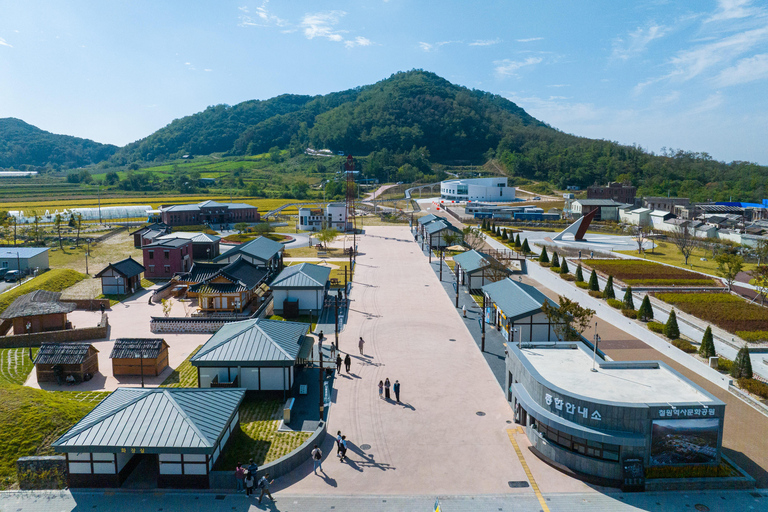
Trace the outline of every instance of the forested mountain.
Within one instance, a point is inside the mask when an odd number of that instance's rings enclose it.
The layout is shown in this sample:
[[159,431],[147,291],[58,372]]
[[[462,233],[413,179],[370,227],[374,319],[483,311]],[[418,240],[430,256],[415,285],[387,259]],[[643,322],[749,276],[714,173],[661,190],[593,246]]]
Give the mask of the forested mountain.
[[25,166],[44,167],[48,166],[66,168],[83,166],[99,162],[110,158],[117,150],[117,146],[101,144],[88,139],[79,138],[71,136],[53,134],[14,118],[2,118],[0,122],[0,168],[18,168]]

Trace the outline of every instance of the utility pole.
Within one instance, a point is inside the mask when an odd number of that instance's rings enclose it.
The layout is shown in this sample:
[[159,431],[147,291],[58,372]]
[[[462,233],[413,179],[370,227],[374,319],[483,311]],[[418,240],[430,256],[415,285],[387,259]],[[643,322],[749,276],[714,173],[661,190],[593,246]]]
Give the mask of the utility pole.
[[460,286],[459,277],[459,265],[455,264],[454,270],[455,272],[456,288],[455,307],[458,308],[459,306],[459,290]]
[[[483,294],[482,308],[481,317],[481,352],[484,352],[485,344],[485,331],[486,327],[485,326],[486,298],[485,294]],[[458,296],[457,298],[457,307],[458,305]]]
[[323,372],[324,374],[323,364],[322,339],[318,337],[318,343],[319,365],[319,404],[320,420],[323,421],[324,409],[324,383]]
[[86,275],[89,275],[88,266],[88,259],[90,248],[90,238],[88,238],[87,241],[87,249],[85,254],[86,258]]
[[595,366],[596,364],[596,355],[597,349],[600,339],[599,335],[597,333],[597,322],[595,322],[595,333],[594,337],[593,358],[593,366],[591,370],[593,372],[597,372],[597,370]]
[[140,353],[140,363],[141,383],[141,387],[144,388],[144,384],[143,363],[143,357],[144,359],[143,352],[143,347],[140,345],[139,349]]
[[339,347],[339,298],[338,293],[335,298],[335,341],[337,350],[341,349]]
[[444,250],[441,248],[439,248],[440,252],[440,270],[439,277],[440,281],[442,281],[443,275],[443,262]]

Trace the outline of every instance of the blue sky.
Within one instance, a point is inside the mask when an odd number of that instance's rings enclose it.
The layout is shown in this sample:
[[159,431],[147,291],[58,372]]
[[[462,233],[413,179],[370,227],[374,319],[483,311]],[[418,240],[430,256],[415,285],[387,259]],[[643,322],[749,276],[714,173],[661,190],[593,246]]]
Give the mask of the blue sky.
[[457,1],[371,0],[306,2],[299,0],[188,2],[164,1],[0,1],[0,117],[16,117],[46,130],[122,145],[148,135],[174,119],[200,111],[209,105],[269,98],[282,93],[321,94],[373,83],[399,71],[422,67],[455,83],[500,94],[541,120],[567,133],[639,145],[658,154],[663,147],[704,152],[719,160],[745,160],[768,164],[768,4],[749,0],[651,1]]

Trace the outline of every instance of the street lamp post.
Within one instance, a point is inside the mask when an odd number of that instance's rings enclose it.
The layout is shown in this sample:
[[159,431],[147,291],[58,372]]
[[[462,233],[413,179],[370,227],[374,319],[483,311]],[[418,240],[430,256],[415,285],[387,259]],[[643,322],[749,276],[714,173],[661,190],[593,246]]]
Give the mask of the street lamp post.
[[601,338],[600,337],[597,333],[597,322],[595,322],[595,330],[593,352],[593,366],[591,370],[593,372],[597,372],[596,365],[596,356],[597,348]]
[[87,249],[85,254],[86,260],[86,275],[89,275],[88,266],[88,258],[90,250],[90,244],[91,240],[89,237],[87,240]]

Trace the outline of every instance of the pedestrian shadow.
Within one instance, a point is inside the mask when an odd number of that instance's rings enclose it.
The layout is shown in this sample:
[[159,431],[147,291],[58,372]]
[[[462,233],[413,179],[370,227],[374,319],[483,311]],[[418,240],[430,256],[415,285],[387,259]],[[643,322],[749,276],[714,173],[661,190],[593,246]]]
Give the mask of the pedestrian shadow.
[[384,471],[397,469],[387,463],[381,463],[376,461],[373,454],[367,454],[361,449],[353,443],[347,440],[347,448],[355,454],[360,457],[360,460],[354,460],[347,458],[345,460],[351,467],[357,471],[363,472],[364,468],[370,468],[379,469]]
[[401,403],[397,405],[399,405],[405,409],[408,409],[414,411],[417,409],[412,405],[410,403],[400,402]]
[[321,469],[319,474],[323,480],[325,484],[326,484],[332,487],[338,487],[337,481],[333,478],[329,476]]
[[[257,498],[252,502],[248,505],[254,507],[258,510],[263,510],[274,511],[279,512],[280,510],[274,502],[270,500],[271,501],[259,503]],[[270,499],[266,496],[265,496],[265,501]]]

